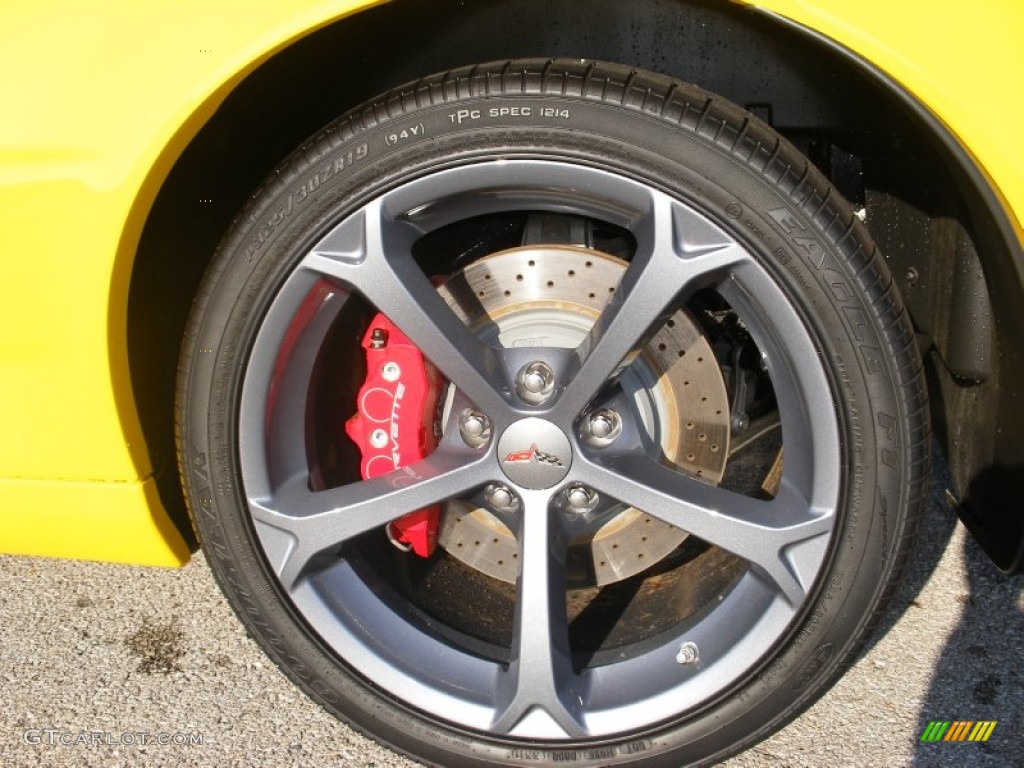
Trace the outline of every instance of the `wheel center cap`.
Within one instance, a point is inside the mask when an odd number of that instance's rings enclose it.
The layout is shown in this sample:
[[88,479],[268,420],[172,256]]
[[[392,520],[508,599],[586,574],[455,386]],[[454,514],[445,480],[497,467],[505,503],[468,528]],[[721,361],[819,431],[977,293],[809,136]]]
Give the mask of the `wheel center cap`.
[[511,481],[521,487],[537,490],[550,488],[562,481],[568,473],[572,459],[571,443],[565,434],[552,423],[539,418],[529,417],[516,422],[505,430],[498,443],[498,457],[502,470]]

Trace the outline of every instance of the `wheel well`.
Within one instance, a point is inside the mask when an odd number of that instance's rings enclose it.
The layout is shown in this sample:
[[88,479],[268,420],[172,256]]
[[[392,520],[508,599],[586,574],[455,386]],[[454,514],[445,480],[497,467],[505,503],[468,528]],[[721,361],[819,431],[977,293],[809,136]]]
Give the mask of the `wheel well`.
[[688,80],[743,105],[795,142],[854,204],[865,209],[868,225],[886,254],[927,350],[935,429],[973,513],[968,518],[978,532],[991,531],[997,562],[1011,568],[1019,560],[1020,523],[993,512],[1001,495],[1019,489],[1021,472],[999,472],[996,481],[985,482],[986,472],[1024,466],[1024,448],[1009,434],[999,441],[997,424],[1021,424],[1024,408],[1006,383],[1024,371],[1024,353],[1020,348],[1022,285],[1013,260],[1016,244],[982,179],[935,121],[859,61],[772,16],[731,4],[701,0],[596,0],[585,5],[538,0],[439,0],[429,3],[395,0],[315,32],[272,58],[241,82],[181,155],[159,193],[144,228],[133,269],[128,308],[129,363],[138,410],[165,506],[184,531],[189,531],[177,475],[173,434],[173,399],[178,350],[190,304],[218,242],[255,188],[292,149],[332,118],[387,89],[429,73],[477,61],[526,56],[567,56],[615,61]]

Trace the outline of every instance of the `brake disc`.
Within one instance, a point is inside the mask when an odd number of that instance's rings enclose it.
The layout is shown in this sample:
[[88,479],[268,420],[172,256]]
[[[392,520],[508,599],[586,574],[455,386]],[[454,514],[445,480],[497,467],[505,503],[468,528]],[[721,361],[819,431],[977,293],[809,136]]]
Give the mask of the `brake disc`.
[[[468,326],[487,343],[500,347],[539,346],[574,348],[584,339],[618,285],[629,263],[593,250],[571,246],[526,246],[503,251],[473,262],[439,286],[439,293]],[[693,318],[682,308],[672,315],[624,371],[620,380],[625,392],[629,393],[652,443],[660,448],[664,463],[715,485],[721,480],[728,456],[729,408],[725,384],[711,348]],[[611,584],[645,570],[676,549],[687,533],[623,504],[620,511],[590,539],[572,542],[568,559],[570,587]],[[517,541],[509,529],[486,510],[460,500],[447,503],[438,542],[455,558],[497,579],[513,583],[518,575]]]

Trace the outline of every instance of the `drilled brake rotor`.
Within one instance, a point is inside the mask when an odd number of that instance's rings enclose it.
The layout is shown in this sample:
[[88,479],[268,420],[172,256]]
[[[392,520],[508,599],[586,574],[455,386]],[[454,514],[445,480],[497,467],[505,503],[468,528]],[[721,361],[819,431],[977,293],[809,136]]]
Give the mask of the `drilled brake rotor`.
[[[593,250],[570,246],[526,246],[497,253],[474,262],[448,279],[438,290],[447,303],[485,342],[503,347],[540,346],[575,348],[583,340],[621,280],[629,263]],[[725,385],[710,346],[687,311],[679,310],[667,321],[622,375],[623,389],[631,394],[640,419],[653,443],[660,446],[666,464],[715,484],[721,480],[728,454],[729,410]],[[574,587],[602,585],[622,580],[650,567],[677,548],[687,533],[623,504],[620,511],[591,539],[572,542],[569,559],[569,584]],[[439,543],[457,559],[497,579],[513,583],[518,575],[517,544],[512,532],[486,510],[461,501],[447,503]]]

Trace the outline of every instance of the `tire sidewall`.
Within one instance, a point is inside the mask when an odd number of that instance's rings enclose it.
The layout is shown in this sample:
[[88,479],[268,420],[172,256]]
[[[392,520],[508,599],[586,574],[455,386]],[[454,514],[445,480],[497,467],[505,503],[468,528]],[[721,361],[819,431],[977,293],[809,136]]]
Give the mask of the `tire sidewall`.
[[[911,429],[891,356],[894,342],[883,330],[895,320],[877,310],[879,286],[865,284],[863,268],[872,250],[865,232],[848,210],[837,225],[824,181],[812,169],[775,177],[726,149],[701,130],[605,102],[557,96],[505,94],[416,107],[388,117],[363,112],[340,121],[299,150],[236,223],[217,255],[190,325],[180,389],[181,446],[188,501],[212,569],[244,622],[286,672],[326,707],[395,748],[444,765],[533,765],[559,761],[582,766],[639,761],[669,765],[722,756],[775,730],[808,705],[839,672],[861,642],[891,570],[912,488],[904,448]],[[756,255],[804,318],[830,379],[842,446],[844,486],[828,561],[792,631],[740,686],[700,712],[646,732],[574,748],[523,746],[449,728],[389,700],[344,666],[305,623],[276,584],[250,521],[238,479],[237,412],[248,354],[265,311],[283,281],[315,241],[350,212],[397,185],[435,170],[494,159],[541,158],[592,165],[654,185],[704,212]],[[724,120],[743,121],[723,106]]]

